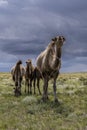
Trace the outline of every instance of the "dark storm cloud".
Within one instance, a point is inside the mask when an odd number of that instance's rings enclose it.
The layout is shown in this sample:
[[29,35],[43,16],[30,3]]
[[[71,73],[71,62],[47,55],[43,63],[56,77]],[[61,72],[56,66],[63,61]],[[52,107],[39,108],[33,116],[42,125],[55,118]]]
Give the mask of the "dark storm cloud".
[[5,40],[3,41],[7,44],[2,45],[1,50],[2,48],[2,51],[9,53],[7,54],[20,55],[24,55],[35,54],[33,55],[38,54],[43,50],[44,46],[43,42],[41,41],[42,42],[35,40],[30,41],[18,40],[13,40],[15,41],[11,40]]
[[[80,67],[87,65],[86,64],[85,59],[87,56],[87,5],[87,1],[73,0],[50,0],[52,1],[46,0],[23,0],[25,1],[19,0],[1,0],[0,3],[0,53],[3,57],[3,59],[0,58],[2,62],[4,61],[6,56],[8,56],[7,61],[10,62],[15,61],[17,58],[22,57],[27,58],[29,54],[33,59],[33,57],[37,57],[40,52],[47,46],[51,39],[57,35],[64,35],[66,39],[66,44],[64,44],[63,49],[63,58],[62,56],[63,62],[63,68],[68,68],[64,70],[66,70],[70,69],[74,70],[75,67],[78,62]],[[72,66],[72,68],[69,67]]]

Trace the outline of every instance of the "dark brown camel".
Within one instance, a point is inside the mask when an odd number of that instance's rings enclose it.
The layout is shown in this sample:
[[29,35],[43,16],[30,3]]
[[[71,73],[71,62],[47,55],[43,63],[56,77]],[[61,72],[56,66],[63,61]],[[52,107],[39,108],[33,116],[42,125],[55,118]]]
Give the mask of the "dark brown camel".
[[17,96],[21,95],[21,85],[23,77],[25,73],[25,70],[23,66],[22,67],[22,62],[20,59],[16,64],[16,65],[12,67],[11,72],[12,78],[15,83],[15,87],[14,90],[15,96]]
[[56,94],[56,80],[59,74],[59,70],[61,66],[61,52],[62,46],[65,40],[66,39],[62,36],[58,36],[52,39],[52,40],[44,51],[38,56],[37,61],[37,67],[41,73],[43,78],[44,85],[43,86],[43,94],[42,98],[45,102],[48,98],[48,83],[51,78],[53,78],[54,82],[53,82],[54,98],[55,102],[58,101]]
[[33,82],[34,90],[34,95],[36,93],[35,89],[36,81],[37,79],[37,85],[39,93],[40,94],[41,94],[39,86],[39,82],[41,77],[39,70],[35,67],[33,65],[31,60],[29,58],[26,62],[25,75],[25,94],[26,92],[26,85],[28,88],[28,95],[29,93],[32,94],[32,84]]

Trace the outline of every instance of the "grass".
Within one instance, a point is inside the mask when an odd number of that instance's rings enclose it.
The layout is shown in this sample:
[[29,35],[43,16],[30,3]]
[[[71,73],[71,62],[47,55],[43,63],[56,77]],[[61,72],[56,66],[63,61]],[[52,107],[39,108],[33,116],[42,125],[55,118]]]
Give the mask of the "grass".
[[[22,85],[22,96],[18,97],[15,97],[13,91],[14,84],[9,73],[0,73],[0,130],[86,130],[87,128],[87,73],[80,73],[64,74],[60,74],[59,78],[57,80],[57,93],[60,104],[54,103],[54,99],[52,85],[52,81],[49,82],[49,100],[45,103],[44,104],[41,100],[41,96],[38,94],[38,90],[36,95],[25,95],[24,90],[24,82]],[[40,85],[42,91],[42,86],[43,84],[41,80]]]

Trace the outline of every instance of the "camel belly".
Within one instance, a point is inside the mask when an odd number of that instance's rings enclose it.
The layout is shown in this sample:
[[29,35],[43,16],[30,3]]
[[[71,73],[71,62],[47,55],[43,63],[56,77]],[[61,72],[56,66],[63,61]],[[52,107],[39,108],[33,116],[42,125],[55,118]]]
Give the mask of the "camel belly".
[[43,77],[45,78],[47,76],[50,78],[57,78],[58,74],[59,74],[59,70],[53,71],[55,70],[49,70],[51,71],[46,71],[42,72]]

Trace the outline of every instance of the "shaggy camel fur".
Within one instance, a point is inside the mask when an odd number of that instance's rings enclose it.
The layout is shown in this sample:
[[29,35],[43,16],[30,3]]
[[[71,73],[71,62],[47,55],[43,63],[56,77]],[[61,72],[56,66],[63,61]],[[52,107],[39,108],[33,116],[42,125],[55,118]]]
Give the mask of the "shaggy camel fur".
[[59,74],[59,70],[61,66],[61,48],[65,40],[66,39],[62,36],[58,36],[52,39],[52,40],[47,47],[37,58],[37,67],[40,71],[42,73],[44,85],[43,86],[43,94],[42,98],[44,101],[48,99],[48,82],[52,77],[54,82],[53,82],[54,98],[55,102],[58,101],[56,94],[56,80]]
[[40,73],[37,68],[33,66],[32,62],[29,58],[26,62],[25,75],[25,94],[26,92],[26,85],[28,88],[28,95],[29,93],[32,94],[32,84],[33,82],[34,90],[34,95],[36,93],[35,88],[35,84],[37,79],[37,85],[39,93],[40,94],[41,94],[39,86],[40,74]]
[[22,67],[22,62],[20,59],[16,64],[16,65],[12,67],[11,72],[12,78],[15,83],[15,87],[14,90],[15,96],[17,96],[21,95],[21,84],[23,77],[25,73],[25,70],[23,66]]

